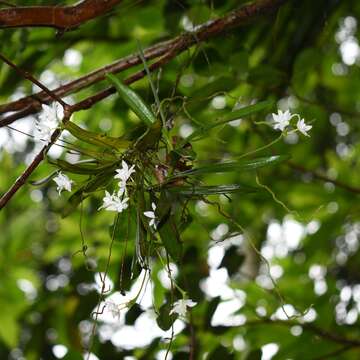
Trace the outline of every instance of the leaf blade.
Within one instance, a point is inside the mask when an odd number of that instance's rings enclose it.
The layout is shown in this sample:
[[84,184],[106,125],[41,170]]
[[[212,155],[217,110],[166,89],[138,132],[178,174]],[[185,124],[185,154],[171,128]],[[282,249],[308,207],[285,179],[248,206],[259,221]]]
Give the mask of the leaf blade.
[[141,120],[146,123],[149,127],[156,122],[157,119],[153,113],[138,94],[119,80],[117,77],[112,74],[106,74],[106,78],[114,85],[118,93],[131,109],[139,118]]

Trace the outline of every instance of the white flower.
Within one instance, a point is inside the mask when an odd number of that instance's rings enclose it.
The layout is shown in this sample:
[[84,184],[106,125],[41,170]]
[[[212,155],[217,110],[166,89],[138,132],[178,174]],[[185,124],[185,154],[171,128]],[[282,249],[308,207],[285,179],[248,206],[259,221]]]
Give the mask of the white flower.
[[102,209],[103,208],[107,209],[108,207],[112,205],[113,201],[113,195],[111,194],[107,191],[105,191],[105,197],[103,199],[103,204],[98,210]]
[[43,104],[42,107],[42,111],[39,116],[39,118],[36,122],[34,137],[36,141],[42,141],[47,145],[50,143],[52,134],[58,127],[60,122],[64,116],[64,110],[61,104],[55,102],[50,106]]
[[151,205],[153,210],[154,211],[148,211],[144,212],[144,215],[150,219],[149,222],[149,226],[153,226],[155,230],[156,228],[156,222],[155,224],[156,219],[155,210],[156,210],[156,206],[154,202],[153,201]]
[[119,184],[120,188],[124,188],[126,185],[126,183],[130,177],[133,172],[134,174],[135,170],[134,169],[135,165],[133,165],[129,168],[128,164],[123,160],[122,161],[122,168],[120,169],[116,169],[117,174],[113,177],[116,179],[118,179],[120,180]]
[[66,175],[59,172],[57,176],[53,179],[56,183],[57,185],[57,189],[60,196],[61,191],[64,190],[71,192],[71,188],[73,181]]
[[105,301],[105,305],[113,317],[114,318],[118,318],[116,319],[120,320],[120,316],[121,310],[122,310],[128,307],[128,303],[125,303],[117,304],[112,300],[108,301]]
[[106,301],[105,304],[106,307],[113,317],[113,318],[117,318],[120,319],[120,310],[119,306],[112,301]]
[[174,313],[181,315],[179,316],[185,317],[187,312],[187,307],[193,307],[198,304],[190,299],[183,299],[176,301],[173,305],[173,307],[170,312],[170,315]]
[[128,203],[129,198],[121,198],[122,194],[123,196],[123,190],[122,192],[121,190],[117,193],[110,194],[109,192],[105,191],[105,196],[103,199],[103,205],[97,210],[104,209],[108,211],[115,211],[120,213],[128,207]]
[[306,124],[304,119],[299,119],[297,123],[297,129],[304,135],[309,137],[311,136],[307,133],[312,127],[313,126],[309,125]]
[[280,110],[278,110],[278,114],[273,113],[272,115],[273,117],[274,123],[273,127],[275,130],[279,129],[280,131],[284,131],[284,130],[290,123],[290,121],[293,115],[291,114],[289,110],[287,110],[284,112],[283,112]]

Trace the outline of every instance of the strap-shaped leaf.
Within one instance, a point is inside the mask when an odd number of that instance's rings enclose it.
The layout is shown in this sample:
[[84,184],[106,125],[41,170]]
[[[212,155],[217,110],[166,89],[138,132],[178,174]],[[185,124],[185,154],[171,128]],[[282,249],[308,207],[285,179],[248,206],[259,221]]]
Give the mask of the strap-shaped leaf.
[[108,184],[113,178],[112,173],[110,172],[102,172],[90,178],[88,182],[77,190],[74,194],[72,194],[68,200],[68,202],[64,208],[62,213],[62,217],[66,217],[76,209],[79,204],[93,192],[99,188]]
[[158,230],[163,244],[166,250],[175,262],[180,262],[182,255],[182,244],[178,227],[176,221],[175,216],[173,213],[174,203],[171,195],[167,191],[163,191],[160,196],[160,199],[157,208],[157,215],[161,221],[158,226]]
[[263,101],[252,105],[250,105],[234,111],[228,113],[228,114],[224,115],[218,119],[218,121],[208,124],[207,124],[196,130],[183,141],[183,143],[198,140],[201,138],[208,136],[210,130],[214,128],[225,124],[234,120],[252,115],[265,109],[269,108],[273,105],[273,101]]
[[222,173],[243,170],[241,171],[252,170],[271,165],[274,165],[289,159],[291,157],[288,155],[275,155],[273,156],[263,157],[255,159],[248,161],[235,161],[219,163],[216,163],[212,165],[196,168],[177,173],[172,176],[169,180],[176,178],[188,176],[200,175],[210,173]]
[[114,85],[117,91],[121,97],[135,114],[139,117],[139,119],[146,123],[149,127],[156,122],[156,117],[150,109],[145,103],[139,95],[129,87],[120,81],[117,77],[112,74],[107,74],[106,76],[109,81]]
[[83,129],[72,122],[69,121],[64,124],[66,130],[67,130],[75,137],[80,140],[90,144],[99,146],[107,148],[113,150],[117,150],[117,151],[125,149],[130,145],[130,141],[119,138],[114,137],[110,137],[104,134],[100,134]]
[[37,180],[29,180],[29,183],[34,186],[41,186],[45,184],[54,178],[58,172],[57,170],[56,170],[49,175],[44,178]]
[[136,228],[135,245],[137,260],[141,267],[145,268],[147,264],[147,243],[146,239],[147,237],[147,233],[145,227],[144,227],[141,219],[142,217],[142,209],[139,204],[136,210]]
[[89,174],[87,175],[96,174],[100,172],[107,171],[108,171],[116,167],[112,164],[102,166],[98,164],[85,163],[77,164],[79,163],[72,164],[66,161],[59,159],[55,160],[49,160],[49,163],[56,165],[59,168],[64,171],[77,174]]
[[245,185],[239,184],[228,184],[226,185],[204,186],[178,186],[168,187],[167,189],[169,192],[176,193],[183,196],[190,197],[202,196],[211,195],[233,193],[247,193],[245,194],[255,193],[261,191],[262,189]]

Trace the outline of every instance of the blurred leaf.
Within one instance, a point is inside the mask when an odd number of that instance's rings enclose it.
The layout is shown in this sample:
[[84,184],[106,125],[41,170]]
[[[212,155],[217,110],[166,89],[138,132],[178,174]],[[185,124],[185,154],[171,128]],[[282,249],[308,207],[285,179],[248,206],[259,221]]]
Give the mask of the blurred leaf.
[[227,269],[229,276],[236,274],[241,266],[245,259],[245,255],[239,254],[239,250],[238,246],[236,246],[232,245],[229,249],[227,249],[219,267],[219,268],[224,267]]
[[238,192],[241,193],[255,193],[262,190],[261,188],[251,187],[246,185],[236,184],[230,184],[226,185],[204,186],[196,186],[198,185],[190,186],[172,186],[167,187],[167,191],[185,196],[198,196],[207,195],[222,194]]
[[177,315],[175,314],[171,314],[170,316],[171,307],[172,309],[171,303],[167,302],[161,306],[159,310],[159,314],[156,320],[157,323],[160,328],[165,331],[170,329],[172,325],[175,321],[177,319]]
[[211,321],[216,310],[220,302],[221,298],[218,296],[214,298],[207,304],[207,309],[204,318],[204,326],[208,329],[210,330],[211,328]]
[[262,358],[262,351],[259,349],[257,349],[252,351],[247,355],[246,360],[261,360]]
[[279,86],[285,82],[286,78],[286,74],[281,71],[270,65],[264,65],[264,64],[252,69],[251,68],[248,78],[248,82],[258,85],[264,85],[268,87],[273,88]]
[[198,140],[209,135],[209,130],[214,128],[225,124],[237,119],[251,115],[264,110],[265,109],[269,108],[273,105],[273,101],[263,101],[257,103],[253,105],[246,106],[228,113],[222,116],[215,122],[206,125],[196,130],[190,135],[185,139],[184,139],[182,144],[185,143]]
[[160,222],[158,226],[158,230],[163,244],[168,254],[172,257],[175,262],[180,262],[182,255],[182,245],[178,228],[175,219],[173,212],[173,208],[171,204],[171,195],[167,192],[163,191],[161,194],[159,203],[158,204]]
[[4,312],[3,311],[1,315],[0,338],[5,343],[8,347],[9,348],[14,348],[18,342],[18,338],[20,334],[20,330],[19,325],[16,318],[12,312],[11,311],[11,307],[9,303],[7,307],[3,307],[3,309],[7,309],[8,310]]
[[226,359],[230,360],[235,359],[235,356],[225,347],[221,345],[220,345],[212,352],[210,354],[207,358],[209,360],[213,360]]
[[127,312],[125,316],[125,324],[130,325],[134,325],[135,322],[138,318],[144,311],[142,309],[138,304],[134,304]]
[[72,350],[67,351],[69,352],[61,359],[68,360],[83,360],[83,356],[80,352],[76,352]]

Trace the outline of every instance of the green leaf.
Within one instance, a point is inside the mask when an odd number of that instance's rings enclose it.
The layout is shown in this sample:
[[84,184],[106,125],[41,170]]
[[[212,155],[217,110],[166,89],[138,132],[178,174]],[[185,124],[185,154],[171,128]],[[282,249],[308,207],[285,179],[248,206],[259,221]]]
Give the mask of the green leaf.
[[157,323],[160,328],[165,331],[169,330],[177,318],[177,314],[171,314],[170,316],[171,307],[172,309],[171,303],[167,302],[161,306],[159,310],[159,314],[156,320]]
[[135,141],[135,145],[134,145],[138,150],[145,151],[147,150],[155,147],[159,140],[161,135],[162,125],[160,120],[158,120],[148,128],[145,133],[144,133]]
[[128,325],[134,325],[134,324],[137,319],[144,311],[139,305],[135,303],[127,312],[125,316],[125,324]]
[[252,115],[256,113],[264,110],[271,107],[274,103],[271,101],[263,101],[252,105],[250,105],[237,110],[235,110],[219,118],[216,122],[208,124],[200,128],[195,131],[185,139],[183,140],[182,144],[192,141],[196,141],[203,137],[208,136],[208,132],[212,129],[219,126],[223,125],[234,120]]
[[176,224],[175,217],[173,213],[173,207],[174,203],[171,195],[167,192],[163,191],[161,194],[159,203],[158,204],[159,213],[157,214],[160,219],[158,230],[163,244],[166,250],[173,259],[177,262],[181,261],[182,255],[182,245],[179,230]]
[[243,254],[239,254],[238,250],[240,250],[238,246],[233,245],[228,249],[227,249],[225,254],[219,266],[219,268],[224,267],[227,269],[229,276],[231,276],[236,273],[238,272],[238,271],[245,259],[245,257]]
[[219,345],[214,351],[210,353],[210,355],[206,358],[209,360],[215,360],[224,359],[231,360],[235,359],[235,358],[234,354],[230,353],[229,349],[221,345]]
[[68,202],[64,208],[62,213],[62,217],[66,217],[75,210],[80,203],[89,196],[92,192],[96,191],[100,187],[104,186],[107,184],[113,179],[112,172],[102,172],[92,177],[91,177],[89,181],[75,192],[68,200]]
[[122,82],[115,76],[112,74],[106,74],[106,78],[114,85],[117,91],[122,98],[127,104],[130,108],[139,118],[141,120],[146,123],[149,127],[157,121],[156,117],[150,109],[136,92],[135,92],[129,87]]
[[251,351],[246,358],[246,360],[261,360],[262,356],[262,352],[261,349],[258,349]]
[[136,251],[137,259],[139,263],[142,267],[145,267],[148,253],[147,252],[146,241],[146,237],[147,233],[145,228],[144,227],[141,219],[142,217],[143,212],[143,208],[142,208],[139,203],[138,206],[136,210],[136,234],[135,239]]
[[82,354],[76,351],[71,350],[61,359],[66,360],[82,360],[83,358]]
[[[128,229],[128,225],[129,225],[128,221],[129,209],[125,209],[122,213],[119,214],[117,221],[115,220],[114,224],[110,225],[109,228],[109,235],[111,239],[114,235],[115,240],[122,242],[127,240],[129,233],[130,229]],[[114,231],[114,227],[116,223],[115,233]]]
[[19,333],[19,329],[20,331],[18,324],[14,315],[11,311],[3,311],[1,315],[0,337],[6,345],[10,348],[12,348],[16,346],[18,339]]
[[45,184],[50,181],[51,181],[52,178],[55,177],[58,172],[57,170],[56,170],[46,177],[39,180],[29,180],[29,183],[34,186],[41,186]]
[[80,140],[90,144],[107,148],[113,150],[117,150],[117,151],[126,149],[131,144],[130,141],[125,140],[120,138],[110,137],[104,134],[100,134],[83,129],[72,122],[69,121],[64,124],[65,129],[69,131],[73,136]]
[[203,186],[176,186],[168,187],[167,190],[172,193],[176,193],[185,196],[199,196],[220,194],[235,193],[235,192],[242,193],[253,193],[263,190],[256,187],[251,187],[246,185],[236,184],[229,184],[227,185]]
[[211,329],[211,321],[214,314],[221,300],[221,298],[222,297],[218,296],[214,298],[209,302],[208,301],[206,312],[204,318],[203,317],[204,324],[207,330]]
[[286,74],[275,67],[270,65],[264,65],[264,64],[251,69],[248,77],[248,82],[252,84],[257,85],[265,86],[271,88],[277,87],[285,82],[287,78]]
[[93,164],[79,163],[72,164],[66,161],[59,159],[55,159],[57,160],[49,160],[49,163],[55,165],[62,170],[70,173],[81,174],[86,174],[90,175],[92,174],[96,174],[100,172],[107,171],[115,167],[114,166],[113,164],[102,166],[98,164],[94,163]]
[[235,161],[220,163],[216,163],[212,165],[207,166],[188,170],[175,174],[167,180],[170,180],[181,177],[198,175],[212,173],[222,173],[243,170],[241,171],[253,170],[267,166],[274,165],[289,159],[291,157],[288,155],[277,155],[273,156],[263,157],[248,161]]

